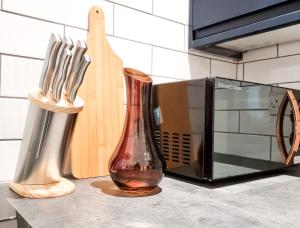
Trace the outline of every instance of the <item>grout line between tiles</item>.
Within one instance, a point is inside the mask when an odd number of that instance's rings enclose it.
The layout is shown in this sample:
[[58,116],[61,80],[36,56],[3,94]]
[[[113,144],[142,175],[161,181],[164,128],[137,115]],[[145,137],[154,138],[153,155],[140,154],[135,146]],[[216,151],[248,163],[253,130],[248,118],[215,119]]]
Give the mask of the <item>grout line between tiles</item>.
[[269,111],[269,109],[267,108],[247,108],[241,109],[241,108],[239,109],[215,109],[214,111],[222,112],[224,111],[228,112],[226,111],[241,111],[239,112],[246,111]]
[[243,82],[245,79],[244,77],[245,73],[245,64],[243,62],[243,66],[242,77]]
[[150,69],[151,72],[151,76],[153,73],[153,46],[151,46],[151,64],[150,62],[151,66],[151,71]]
[[[291,81],[287,82],[276,82],[276,84],[287,84],[300,83],[300,81]],[[275,83],[274,82],[274,84],[275,84]]]
[[299,56],[300,54],[300,53],[295,53],[297,54],[293,54],[281,56],[268,58],[261,59],[249,61],[247,62],[242,62],[245,63],[253,63],[257,62],[270,60],[274,59],[287,58],[285,57]]
[[16,99],[27,100],[27,97],[13,96],[0,95],[0,99],[3,99],[1,98],[6,99]]
[[238,79],[238,64],[236,62],[235,66],[236,64],[236,77],[235,77],[237,81]]
[[[3,222],[7,222],[13,220],[17,219],[16,218],[16,216],[14,216],[12,217],[0,219],[0,223]],[[2,183],[8,183],[6,182],[0,181],[0,185]]]
[[14,57],[24,58],[34,60],[45,60],[42,58],[32,57],[15,54],[3,53],[0,52],[1,55],[9,56]]
[[82,28],[70,25],[65,24],[58,22],[53,21],[41,18],[28,15],[20,13],[14,12],[7,10],[2,10],[3,12],[15,15],[24,17],[37,20],[42,21],[48,23],[50,23],[63,26],[64,25],[65,25],[75,28],[81,29]]
[[276,45],[277,57],[279,57],[279,44]]
[[240,130],[241,128],[240,129],[241,119],[241,114],[240,116],[241,111],[239,109],[238,114],[238,119],[239,117],[238,126],[238,131],[240,134]]
[[1,142],[6,141],[19,141],[23,139],[21,138],[12,138],[4,139],[0,138],[0,142],[3,141]]
[[0,97],[2,93],[2,56],[0,53]]
[[[114,28],[113,29],[113,35],[109,34],[107,34],[105,35],[112,36],[126,40],[135,42],[143,44],[152,45],[155,47],[161,48],[187,54],[193,56],[209,59],[212,59],[224,62],[231,63],[233,62],[229,60],[228,61],[215,58],[212,57],[212,58],[196,54],[189,53],[187,49],[187,51],[183,51],[174,49],[152,44],[130,39],[127,38],[114,35]],[[4,10],[3,12],[9,13],[12,14],[19,16],[25,17],[49,23],[60,25],[66,27],[66,26],[69,27],[73,28],[87,31],[87,29],[71,25],[44,19],[27,15],[10,11]],[[146,13],[143,11],[139,11],[144,13]],[[186,24],[178,23],[184,25]],[[113,27],[114,27],[114,23],[113,22]],[[117,5],[119,4],[114,4]],[[165,19],[164,17],[163,19]],[[167,18],[166,20],[168,20]],[[171,19],[170,21],[172,21]]]
[[152,15],[154,15],[154,0],[152,0]]
[[170,48],[165,47],[152,44],[143,42],[141,41],[133,40],[128,38],[122,37],[115,35],[111,35],[107,34],[107,36],[118,38],[129,41],[134,42],[141,44],[147,45],[151,45],[156,48],[159,48],[168,50],[177,52],[185,54],[192,56],[199,57],[207,59],[211,59],[222,62],[234,64],[230,61],[227,61],[219,59],[216,59],[212,57],[208,57],[195,54],[186,52],[184,51],[182,51]]
[[184,25],[183,38],[184,38],[183,41],[183,48],[184,52],[187,51],[185,47],[186,47],[186,30]]
[[113,37],[115,34],[115,2],[113,5]]
[[272,136],[270,136],[270,150],[269,159],[271,162],[272,156]]
[[[184,23],[180,22],[167,18],[163,17],[144,11],[128,6],[118,3],[107,0],[105,0],[105,1],[110,3],[114,5],[118,5],[135,11],[149,15],[165,20],[182,25],[187,25]],[[8,10],[6,10],[0,9],[4,12],[9,13],[20,16],[28,17],[28,18],[40,20],[46,22],[53,23],[59,25],[65,25],[70,26],[74,28],[84,29],[82,27],[74,26],[75,25],[70,25],[55,21],[45,19],[33,16],[32,16],[25,14],[15,12]]]
[[67,26],[63,25],[63,33],[65,37],[66,35],[66,27]]
[[[109,2],[119,6],[127,8],[132,10],[137,11],[141,13],[142,13],[153,16],[159,18],[172,22],[183,25],[185,25],[187,24],[177,21],[167,18],[154,14],[150,13],[146,11],[145,11],[135,8],[125,5],[115,2],[109,1],[110,0],[106,0],[104,1]],[[153,4],[152,6],[152,13],[153,11]]]
[[210,66],[209,75],[211,78],[212,76],[212,59],[209,59]]
[[115,33],[114,29],[115,27],[115,4],[113,4],[113,29],[112,27],[113,31],[113,37]]
[[266,134],[250,133],[241,132],[237,132],[221,131],[215,131],[217,130],[213,131],[216,133],[227,134],[233,134],[237,135],[235,134],[244,135],[254,136],[267,137],[271,137],[275,135]]
[[151,74],[151,76],[163,78],[167,79],[171,79],[180,80],[180,81],[183,80],[189,80],[191,79],[186,79],[178,78],[174,77],[164,76],[159,75]]

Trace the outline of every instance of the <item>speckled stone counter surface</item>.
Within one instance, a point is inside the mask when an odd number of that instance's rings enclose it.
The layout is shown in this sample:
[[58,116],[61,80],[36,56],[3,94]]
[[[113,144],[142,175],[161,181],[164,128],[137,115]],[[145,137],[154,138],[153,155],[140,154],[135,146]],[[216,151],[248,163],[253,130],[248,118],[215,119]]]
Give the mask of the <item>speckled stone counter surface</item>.
[[151,196],[132,195],[122,192],[115,188],[109,177],[80,180],[74,181],[76,185],[76,192],[67,196],[50,199],[8,199],[11,204],[30,226],[43,228],[64,227],[170,227],[215,227],[245,227],[300,227],[300,177],[282,172],[274,176],[237,183],[233,185],[223,184],[222,186],[196,185],[165,177],[160,185],[161,189],[156,189]]
[[19,198],[15,193],[10,190],[7,183],[0,183],[0,228],[16,228],[17,226],[16,217],[16,213],[12,206],[7,202],[7,198]]

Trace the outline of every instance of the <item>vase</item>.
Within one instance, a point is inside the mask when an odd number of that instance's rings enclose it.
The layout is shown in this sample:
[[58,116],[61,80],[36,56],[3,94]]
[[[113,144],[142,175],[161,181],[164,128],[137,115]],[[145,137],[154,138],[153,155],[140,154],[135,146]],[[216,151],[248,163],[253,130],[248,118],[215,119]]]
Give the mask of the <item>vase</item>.
[[152,120],[150,105],[152,82],[151,77],[139,71],[129,68],[125,68],[124,73],[127,97],[126,112],[126,116],[122,135],[118,144],[109,162],[109,170],[111,177],[114,182],[120,189],[128,191],[145,191],[150,190],[156,187],[162,179],[165,166],[165,162],[161,155],[155,140],[153,128],[151,124]]

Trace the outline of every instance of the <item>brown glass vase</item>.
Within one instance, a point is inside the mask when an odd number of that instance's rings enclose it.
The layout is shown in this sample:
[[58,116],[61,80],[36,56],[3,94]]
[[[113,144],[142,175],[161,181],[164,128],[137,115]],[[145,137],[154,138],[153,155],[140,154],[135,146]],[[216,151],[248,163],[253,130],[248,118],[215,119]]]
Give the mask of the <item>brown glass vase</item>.
[[126,113],[126,117],[123,132],[118,145],[110,160],[109,169],[110,174],[113,181],[120,189],[128,191],[144,191],[150,190],[156,187],[162,179],[165,163],[161,155],[158,147],[155,141],[153,129],[151,123],[150,99],[151,95],[152,81],[151,77],[139,71],[129,68],[125,68],[124,73],[126,85],[127,96]]

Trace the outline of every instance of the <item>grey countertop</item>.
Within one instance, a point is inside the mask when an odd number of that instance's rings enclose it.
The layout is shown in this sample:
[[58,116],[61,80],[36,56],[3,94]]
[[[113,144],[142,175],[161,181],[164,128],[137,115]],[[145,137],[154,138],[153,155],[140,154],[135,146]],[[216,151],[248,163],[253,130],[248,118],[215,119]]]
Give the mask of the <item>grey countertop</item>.
[[75,180],[76,192],[67,196],[49,199],[9,199],[10,203],[25,220],[33,227],[108,227],[202,227],[231,227],[295,227],[300,224],[300,177],[284,173],[273,176],[230,185],[216,186],[196,185],[169,178],[164,178],[159,187],[148,196],[126,194],[116,188],[109,177],[79,180]]
[[0,183],[0,228],[16,228],[17,226],[16,219],[16,213],[12,206],[8,203],[7,198],[19,198],[15,193],[8,188],[8,184],[6,183]]

